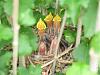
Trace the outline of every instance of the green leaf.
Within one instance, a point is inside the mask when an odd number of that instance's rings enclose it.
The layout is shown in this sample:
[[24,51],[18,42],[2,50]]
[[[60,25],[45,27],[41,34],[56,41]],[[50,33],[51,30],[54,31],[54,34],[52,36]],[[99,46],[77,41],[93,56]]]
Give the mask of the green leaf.
[[29,65],[29,67],[27,68],[20,66],[18,69],[18,75],[41,75],[42,74],[42,70],[40,65],[36,65],[35,68],[33,65]]
[[0,66],[0,70],[2,70],[6,68],[9,64],[10,60],[12,56],[13,55],[9,52],[6,52],[6,53],[0,56],[0,61],[1,59]]
[[40,18],[44,19],[42,14],[38,11],[33,11],[33,15],[36,20],[36,24],[38,22]]
[[19,55],[27,55],[31,54],[32,50],[32,48],[29,42],[29,40],[27,36],[29,35],[27,35],[21,34],[19,40]]
[[90,37],[93,36],[95,28],[96,22],[97,11],[97,7],[98,5],[97,0],[90,0],[90,2],[86,12],[83,17],[83,21],[84,31],[84,36],[88,38],[92,38]]
[[53,0],[45,0],[45,4],[47,5],[44,6],[48,6],[53,3]]
[[36,22],[35,18],[33,16],[32,10],[30,9],[26,9],[26,11],[21,12],[19,16],[19,21],[20,25],[27,26],[31,26],[35,24]]
[[83,7],[86,8],[88,7],[90,0],[80,0],[79,4]]
[[26,67],[20,66],[18,68],[18,75],[29,75],[29,73],[28,69],[24,68]]
[[88,4],[90,0],[60,0],[60,5],[63,7],[67,8],[72,5],[80,6],[86,8],[88,7]]
[[0,24],[0,40],[10,40],[12,37],[12,29],[6,25],[4,25]]
[[[60,9],[60,10],[59,14],[61,18],[63,18],[65,10],[66,9]],[[68,20],[68,19],[67,18],[67,20]]]
[[65,74],[61,72],[57,72],[56,75],[65,75]]
[[[33,4],[34,4],[32,0],[20,0],[19,3],[19,10],[21,12],[19,13],[24,12],[28,9],[31,8],[33,8]],[[11,16],[12,15],[13,5],[13,0],[5,0],[4,9],[5,7],[5,12],[9,15]]]
[[0,16],[2,16],[4,11],[3,8],[3,4],[5,3],[1,0],[0,3]]
[[35,24],[36,22],[35,18],[33,16],[33,12],[31,8],[35,8],[33,7],[34,3],[32,0],[20,0],[19,14],[19,21],[20,25],[27,26],[31,26]]
[[[21,29],[21,33],[26,35],[28,37],[30,44],[34,51],[36,51],[38,47],[38,43],[36,42],[38,42],[38,38],[36,34],[34,32],[33,34],[32,28],[28,27],[24,27]],[[30,35],[29,36],[29,34],[30,34]]]
[[76,34],[77,33],[69,29],[68,29],[64,31],[65,40],[69,42],[70,44],[75,42]]
[[[32,0],[20,0],[19,5],[19,24],[22,25],[26,26],[30,26],[34,25],[36,21],[34,17],[33,18],[33,13],[32,8],[34,8],[34,4]],[[13,0],[6,0],[5,4],[4,5],[5,11],[7,14],[7,15],[11,16],[12,14],[12,9],[13,7],[12,6],[13,2],[12,4]]]
[[30,75],[41,75],[42,74],[42,70],[40,65],[38,65],[34,67],[31,65],[30,64],[28,71],[29,69]]
[[11,16],[12,15],[13,3],[12,5],[13,1],[14,0],[5,0],[4,9],[7,15]]
[[[69,17],[71,17],[73,23],[75,26],[78,22],[78,18],[80,14],[80,6],[76,4],[72,4],[70,7],[69,5],[68,12]],[[74,3],[74,2],[73,1],[73,3]]]
[[89,0],[60,0],[60,5],[63,7],[67,8],[67,12],[68,16],[72,19],[73,24],[76,25],[78,21],[78,17],[80,16],[80,10],[82,7],[87,8],[88,6]]
[[77,75],[81,75],[80,70],[80,68],[77,64],[73,64],[71,67],[70,66],[66,72],[66,75],[75,75],[73,74],[77,73]]
[[97,74],[90,71],[89,67],[90,66],[83,63],[73,63],[73,65],[67,69],[69,70],[66,71],[66,75],[75,75],[77,72],[77,75],[97,75]]
[[100,43],[99,45],[100,41],[100,32],[96,33],[93,37],[91,41],[91,48],[92,48],[98,53],[100,53]]
[[51,12],[53,15],[55,12],[55,8],[51,7],[48,7],[47,9],[49,14]]
[[1,25],[1,21],[0,19],[0,23]]
[[32,29],[29,27],[30,28],[26,27],[28,28],[22,27],[20,32],[19,45],[19,55],[23,56],[24,55],[29,55],[33,52],[31,51],[36,51],[38,47],[38,42],[37,44],[38,38],[37,36],[33,34]]
[[35,7],[37,7],[42,8],[40,7],[45,8],[49,6],[50,6],[51,3],[53,3],[53,0],[34,0]]
[[19,9],[20,13],[25,12],[27,9],[32,8],[33,8],[33,3],[34,5],[33,0],[20,0],[20,2]]
[[83,62],[87,64],[89,64],[89,47],[88,42],[83,42],[79,44],[78,47],[74,49],[72,53],[74,58],[75,58],[75,60],[79,62]]
[[99,65],[98,71],[98,75],[100,75],[100,67]]
[[11,44],[12,40],[7,40],[9,41],[5,40],[1,40],[0,43],[0,48],[2,51],[2,48],[9,44]]
[[28,37],[33,39],[30,39],[30,43],[34,51],[37,51],[38,45],[37,41],[38,43],[38,39],[37,35],[33,35],[35,34],[31,35],[30,33],[30,37]]
[[8,71],[10,71],[6,68],[2,70],[0,70],[0,75],[8,75]]

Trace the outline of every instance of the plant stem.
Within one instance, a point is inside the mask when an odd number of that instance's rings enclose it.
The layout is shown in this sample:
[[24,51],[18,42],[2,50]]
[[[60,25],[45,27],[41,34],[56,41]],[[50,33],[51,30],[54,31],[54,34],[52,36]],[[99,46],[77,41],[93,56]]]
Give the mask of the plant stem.
[[99,60],[97,52],[96,54],[95,52],[91,47],[90,52],[90,70],[93,72],[97,73],[98,72]]
[[13,40],[12,44],[13,48],[13,63],[12,61],[13,65],[13,75],[17,75],[17,68],[18,54],[18,43],[19,37],[19,33],[20,25],[19,27],[17,20],[18,22],[18,16],[19,4],[19,0],[13,0],[13,12],[12,16],[13,24]]
[[96,26],[95,33],[99,31],[100,31],[100,0],[99,0],[98,11],[97,17]]
[[82,26],[81,16],[80,16],[78,21],[77,30],[76,42],[75,47],[77,47],[80,43],[81,36]]
[[55,57],[54,55],[55,60],[53,64],[52,71],[52,75],[54,75],[55,68],[56,64],[56,62],[58,51],[59,45],[63,32],[66,21],[67,15],[66,11],[65,11],[63,19],[61,26],[60,32],[58,37],[57,44],[55,50]]
[[[90,48],[90,67],[91,71],[97,73],[98,71],[99,64],[100,58],[99,60],[100,55],[96,53],[94,49],[92,48]],[[100,31],[100,21],[99,23],[100,19],[100,0],[99,1],[98,12],[97,17],[96,26],[95,33],[96,33]]]
[[22,66],[26,67],[25,60],[25,56],[21,56],[20,58],[19,56],[19,65],[24,65]]
[[57,14],[58,10],[59,0],[56,0],[55,8],[56,10],[55,9],[55,14]]

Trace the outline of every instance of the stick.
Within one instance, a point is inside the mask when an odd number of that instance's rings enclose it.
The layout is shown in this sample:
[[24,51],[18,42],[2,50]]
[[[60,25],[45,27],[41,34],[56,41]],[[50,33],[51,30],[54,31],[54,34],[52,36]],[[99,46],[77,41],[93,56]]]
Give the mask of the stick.
[[99,1],[98,12],[97,16],[96,27],[95,32],[96,34],[99,30],[100,32],[100,0]]
[[[70,47],[63,52],[57,56],[57,60],[58,59],[64,55],[68,53],[70,52],[68,51],[72,51],[70,50],[75,49]],[[54,59],[49,62],[41,66],[41,68],[43,68],[49,65],[54,62],[55,59]]]
[[35,67],[35,66],[31,60],[29,56],[28,55],[28,59],[32,66]]
[[68,61],[70,60],[58,60],[59,63],[66,64],[72,64],[73,60]]
[[41,68],[43,68],[49,65],[54,62],[54,59],[49,62],[41,66]]
[[65,50],[65,51],[60,54],[59,54],[57,58],[59,58],[68,53],[70,52],[68,51],[72,51],[70,50],[75,49],[70,47],[69,48]]
[[56,0],[55,9],[56,7],[55,14],[57,14],[58,10],[58,8],[59,0]]
[[25,56],[21,56],[20,58],[19,56],[19,65],[24,65],[22,66],[26,67],[25,60]]
[[18,20],[18,16],[19,4],[19,0],[13,0],[13,11],[12,15],[13,25],[13,40],[12,44],[13,48],[13,62],[12,60],[13,66],[13,75],[17,75],[17,67],[18,53],[18,45],[19,35],[19,31],[20,27],[17,22]]
[[57,54],[59,46],[60,41],[63,33],[65,22],[66,24],[67,12],[65,11],[63,19],[61,26],[60,33],[58,37],[57,44],[55,50],[55,57],[54,55],[55,60],[53,64],[52,71],[53,74],[51,75],[54,75],[55,68],[56,64]]
[[80,15],[78,22],[77,31],[76,42],[75,47],[77,47],[80,43],[81,36],[82,26],[81,16]]

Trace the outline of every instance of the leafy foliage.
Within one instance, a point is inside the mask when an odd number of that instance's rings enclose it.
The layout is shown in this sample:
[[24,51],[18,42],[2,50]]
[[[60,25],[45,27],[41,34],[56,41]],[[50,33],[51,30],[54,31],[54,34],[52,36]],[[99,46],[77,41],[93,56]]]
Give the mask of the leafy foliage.
[[80,43],[78,47],[74,49],[73,53],[73,57],[74,57],[76,61],[81,62],[83,62],[89,64],[89,46],[88,42],[84,42],[84,41]]
[[[34,25],[36,21],[34,17],[33,16],[32,10],[31,9],[27,9],[27,10],[20,13],[19,21],[20,25],[30,26]],[[30,21],[31,22],[28,21],[29,19]],[[24,19],[24,20],[23,21],[23,19]]]
[[[3,55],[0,55],[0,61],[1,59],[0,66],[1,64],[0,69],[0,74],[3,75],[7,75],[8,71],[8,67],[10,63],[10,58],[11,60],[12,54],[9,52],[4,52]],[[1,51],[0,50],[0,52],[1,52]],[[4,60],[5,59],[7,60]]]
[[33,18],[33,13],[32,8],[34,8],[34,5],[32,0],[27,1],[21,0],[20,0],[19,13],[19,21],[20,25],[29,26],[30,26],[34,25],[36,21],[34,17]]
[[20,66],[18,69],[18,75],[29,75],[27,74],[32,75],[41,75],[42,71],[41,67],[40,66],[40,65],[35,66],[35,67],[32,65],[31,65],[27,68]]
[[91,48],[92,48],[98,53],[100,53],[100,43],[99,45],[100,41],[100,32],[96,33],[93,37],[91,41]]
[[[96,52],[100,53],[100,43],[99,45],[100,39],[100,32],[94,34],[95,30],[97,13],[98,4],[98,0],[59,0],[59,3],[57,11],[58,11],[57,14],[59,14],[61,17],[62,18],[64,14],[65,11],[67,11],[67,18],[66,22],[67,26],[71,26],[75,29],[76,28],[77,30],[78,20],[81,15],[82,19],[82,26],[83,24],[82,35],[81,42],[78,46],[78,47],[73,50],[72,54],[75,61],[75,63],[71,64],[73,65],[69,67],[66,72],[66,75],[73,75],[77,73],[77,75],[96,75],[89,70],[89,51],[90,47],[94,49]],[[53,15],[57,15],[55,13],[56,9],[55,7],[56,3],[56,0],[19,0],[19,11],[18,22],[20,26],[19,43],[19,56],[27,56],[38,50],[38,36],[36,30],[36,26],[35,26],[37,22],[40,18],[44,19],[44,16],[51,12]],[[10,51],[6,51],[10,49],[3,49],[9,45],[12,47],[10,44],[12,43],[13,36],[13,32],[11,23],[10,24],[9,18],[11,18],[11,22],[12,22],[12,16],[13,4],[13,0],[0,0],[0,61],[0,75],[8,75],[9,67],[11,67],[10,64],[12,56],[12,54]],[[41,66],[39,65],[34,66],[29,64],[27,67],[19,66],[18,69],[18,75],[41,75],[42,71]],[[68,43],[68,45],[76,43],[75,42],[76,34],[76,30],[74,31],[68,28],[65,30],[64,31],[64,35],[65,39]],[[58,72],[57,75],[63,75],[63,73],[62,72]],[[83,40],[82,38],[86,38],[90,39],[88,41],[85,39]],[[47,40],[48,42],[48,39]]]
[[44,8],[49,6],[53,1],[54,0],[35,0],[33,1],[35,5],[35,7],[40,7],[41,9],[41,6]]
[[81,12],[80,12],[82,7],[87,8],[88,6],[89,0],[62,0],[64,1],[60,0],[60,5],[68,9],[67,13],[68,11],[68,16],[71,17],[72,21],[74,24],[75,25],[76,25],[78,21],[78,17],[79,17]]
[[22,66],[21,66],[19,67],[18,68],[18,75],[28,75],[29,73],[29,71],[27,70],[28,69]]
[[94,30],[96,23],[97,9],[97,4],[98,6],[97,0],[91,0],[87,9],[83,17],[83,21],[84,31],[84,36],[88,38],[92,38],[90,37],[93,36],[94,32]]
[[[32,10],[33,6],[33,4],[32,0],[27,1],[21,0],[20,0],[19,11],[19,24],[21,25],[30,26],[34,25],[36,21],[34,17],[33,16]],[[14,0],[6,0],[6,1],[5,5],[4,3],[5,11],[7,14],[7,15],[11,16],[12,14],[12,7],[13,9],[12,5],[13,7],[12,2]]]
[[73,74],[77,73],[77,75],[98,75],[94,73],[89,70],[89,65],[87,65],[83,63],[75,63],[67,70],[66,75],[75,75]]
[[13,3],[12,5],[13,0],[5,0],[4,6],[4,10],[6,13],[6,14],[11,16],[12,15]]
[[40,18],[40,16],[43,20],[44,18],[44,16],[38,11],[33,11],[33,15],[36,20],[36,24]]
[[3,6],[2,8],[3,4],[3,2],[4,1],[0,0],[0,16],[2,16],[3,12]]
[[0,24],[0,41],[3,40],[8,40],[12,38],[12,29],[6,25]]
[[41,75],[42,71],[42,70],[40,65],[38,65],[35,67],[34,68],[31,64],[29,67],[30,75]]
[[66,41],[70,42],[68,43],[70,44],[75,42],[76,35],[75,31],[73,31],[68,29],[64,31],[64,34]]
[[28,55],[32,53],[32,51],[36,51],[38,46],[37,41],[38,41],[38,37],[34,34],[33,33],[32,29],[29,27],[30,28],[23,27],[23,30],[22,28],[20,32],[19,43],[19,55],[23,56],[24,55]]

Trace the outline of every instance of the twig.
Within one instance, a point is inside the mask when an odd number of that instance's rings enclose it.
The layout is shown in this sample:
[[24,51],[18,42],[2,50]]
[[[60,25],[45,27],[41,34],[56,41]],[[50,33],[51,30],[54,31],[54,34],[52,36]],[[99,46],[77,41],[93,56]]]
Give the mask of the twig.
[[41,66],[41,68],[43,68],[49,65],[54,62],[54,59],[49,62]]
[[[68,51],[70,51],[75,48],[71,48],[71,46],[63,52],[57,56],[57,60],[58,59],[64,55],[68,53],[70,52]],[[49,62],[41,66],[41,68],[43,68],[49,65],[54,62],[55,59],[54,59]]]
[[82,29],[82,25],[81,14],[78,21],[77,31],[76,42],[75,47],[76,47],[80,44],[81,34]]
[[70,64],[72,64],[73,60],[68,61],[70,60],[58,60],[59,63]]
[[95,33],[99,31],[100,31],[100,0],[99,0],[98,11],[97,17],[96,26]]
[[31,60],[29,56],[28,55],[28,59],[32,66],[35,67],[35,66]]
[[53,74],[51,75],[54,75],[55,68],[56,64],[57,54],[59,46],[60,41],[63,33],[65,22],[66,24],[67,12],[65,11],[62,23],[61,26],[62,24],[60,31],[60,33],[58,37],[57,44],[55,50],[55,57],[54,55],[55,60],[53,64],[52,71]]
[[22,66],[26,67],[25,60],[25,56],[21,56],[20,58],[19,56],[19,65],[24,65]]
[[13,0],[13,12],[12,16],[13,24],[13,40],[12,44],[13,48],[13,63],[12,61],[13,65],[13,75],[17,75],[17,67],[18,53],[18,43],[19,37],[19,33],[20,25],[19,27],[17,20],[18,22],[18,14],[19,10],[18,12],[19,8],[19,0]]
[[57,58],[59,58],[68,53],[70,53],[68,52],[74,49],[75,48],[70,48],[69,46],[69,48],[65,50],[65,51],[60,54],[59,54]]
[[56,7],[55,14],[57,14],[58,10],[59,0],[56,0],[55,9]]

